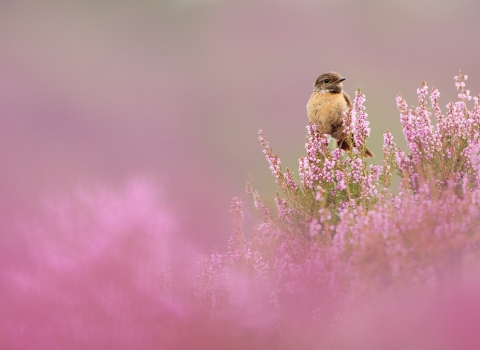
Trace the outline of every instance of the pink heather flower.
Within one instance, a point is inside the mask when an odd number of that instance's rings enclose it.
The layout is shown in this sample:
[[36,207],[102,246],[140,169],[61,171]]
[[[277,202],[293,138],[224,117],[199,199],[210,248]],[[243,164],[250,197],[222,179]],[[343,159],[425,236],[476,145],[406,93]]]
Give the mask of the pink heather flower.
[[268,208],[264,205],[260,199],[259,193],[255,191],[251,194],[253,194],[253,203],[255,208],[259,210],[260,213],[266,217],[270,216],[270,212]]
[[362,195],[365,199],[374,198],[376,197],[377,193],[376,185],[377,185],[379,179],[381,168],[380,166],[376,165],[370,165],[368,175],[363,178],[362,187]]
[[352,103],[352,106],[347,110],[349,111],[344,112],[343,121],[343,129],[346,135],[353,135],[355,128],[354,128],[356,116],[356,111],[354,106]]
[[455,85],[456,87],[460,92],[458,95],[459,101],[471,100],[470,92],[469,90],[465,90],[465,81],[467,80],[468,76],[464,75],[460,71],[459,75],[454,77],[455,82],[456,81]]
[[[328,159],[328,139],[327,135],[321,134],[316,131],[316,124],[307,126],[307,142],[305,145],[307,152],[307,156],[300,159],[299,162],[299,172],[302,184],[307,188],[313,189],[316,182],[325,180],[325,178],[331,178],[330,171],[331,173],[331,167],[335,165]],[[321,164],[322,161],[327,162],[329,170],[325,172],[321,165],[325,168],[325,164]]]
[[367,120],[368,115],[365,111],[364,103],[365,101],[365,97],[360,91],[356,91],[354,99],[352,105],[347,112],[344,113],[343,124],[345,134],[353,135],[354,147],[363,147],[370,133],[370,128],[368,128],[369,123]]
[[336,163],[334,159],[325,159],[324,168],[322,172],[321,173],[321,178],[323,181],[330,182],[330,183],[334,182],[335,174],[334,170]]
[[337,189],[337,190],[341,191],[345,189],[346,189],[345,179],[345,175],[342,171],[338,170],[336,171]]
[[401,96],[401,93],[397,97],[397,107],[400,112],[400,117],[403,128],[403,130],[407,143],[409,149],[412,155],[414,163],[417,164],[421,161],[421,153],[419,148],[417,144],[418,140],[415,123],[415,117],[411,110],[408,110],[408,106]]
[[395,151],[396,146],[393,140],[393,136],[388,130],[383,136],[383,148],[384,154],[390,154],[394,149]]
[[287,171],[284,175],[284,178],[286,183],[288,187],[295,191],[298,189],[298,185],[297,184],[293,179],[293,172],[291,172],[288,168]]
[[368,128],[369,123],[367,120],[367,113],[364,112],[366,108],[362,105],[365,101],[365,96],[358,91],[357,92],[353,104],[358,112],[357,118],[354,125],[355,125],[354,138],[354,142],[357,147],[361,147],[365,145],[366,141],[370,134],[370,128]]
[[[417,90],[419,102],[418,107],[413,110],[409,110],[406,102],[402,99],[400,93],[397,97],[397,106],[400,112],[402,126],[407,143],[410,150],[413,163],[418,164],[423,161],[431,160],[442,148],[441,135],[439,132],[435,132],[430,120],[431,113],[427,108],[427,104],[425,100],[427,94],[428,88],[424,81],[422,87]],[[433,90],[433,95],[430,99],[435,110],[440,123],[445,120],[441,115],[437,99],[439,95],[437,90]]]
[[426,103],[425,100],[426,96],[428,93],[428,87],[424,81],[421,88],[417,89],[417,93],[419,102],[419,106],[425,107]]
[[462,138],[468,138],[470,134],[472,123],[472,119],[469,119],[466,113],[466,105],[464,100],[460,100],[454,103],[449,103],[447,106],[448,110],[447,117],[443,120],[442,130],[445,130],[445,135]]
[[293,210],[288,207],[287,201],[281,198],[278,195],[275,197],[275,201],[277,206],[278,212],[278,216],[290,222],[291,221],[291,217],[293,214]]
[[473,97],[474,105],[473,109],[469,114],[469,118],[471,121],[471,127],[478,130],[480,127],[480,107],[479,100],[480,94],[479,96],[475,96]]
[[302,156],[299,160],[299,174],[301,181],[302,184],[307,188],[312,188],[313,184],[313,181],[311,180],[312,176],[311,176],[307,158]]
[[446,127],[445,122],[445,118],[441,111],[440,106],[438,100],[440,94],[438,90],[432,87],[432,92],[430,96],[431,105],[434,111],[437,122],[437,130],[435,134],[435,139],[437,143],[435,147],[439,150],[443,148],[443,145],[441,141],[442,136],[440,135],[445,135],[447,130],[444,128]]
[[401,191],[398,196],[394,196],[392,199],[392,204],[395,210],[399,211],[402,205],[402,199],[403,197]]
[[[471,181],[473,181],[473,186],[467,186],[469,187],[478,188],[480,184],[480,136],[476,131],[473,137],[469,142],[468,146],[462,151],[461,156],[467,158],[467,166],[470,165],[470,172],[467,167],[468,178]],[[464,183],[465,187],[469,183]],[[465,181],[467,178],[467,176],[465,176]]]
[[269,142],[267,142],[263,131],[259,130],[258,132],[259,136],[259,140],[264,148],[263,152],[265,153],[266,158],[270,165],[270,171],[271,169],[273,175],[277,178],[277,182],[280,177],[282,173],[281,172],[280,164],[281,162],[278,157],[278,155],[273,155],[272,149],[269,146]]
[[339,207],[338,205],[339,210],[337,211],[341,212],[350,208],[350,203],[347,201],[346,201],[339,203]]
[[384,155],[382,167],[382,173],[381,178],[385,186],[389,188],[391,181],[391,177],[395,168],[396,162],[396,145],[393,140],[393,136],[388,130],[383,136],[384,141],[383,144],[383,155]]
[[364,163],[361,158],[355,157],[353,158],[349,159],[348,158],[347,163],[350,167],[350,176],[352,183],[359,183],[361,180],[363,172],[364,167]]

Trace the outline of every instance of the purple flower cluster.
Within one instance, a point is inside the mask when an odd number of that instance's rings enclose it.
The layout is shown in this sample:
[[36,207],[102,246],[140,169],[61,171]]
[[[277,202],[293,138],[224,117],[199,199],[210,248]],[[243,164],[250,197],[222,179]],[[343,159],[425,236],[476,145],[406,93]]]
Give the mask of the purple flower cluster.
[[[322,180],[329,182],[333,181],[331,170],[333,169],[334,163],[324,156],[328,150],[328,140],[327,135],[321,134],[317,131],[315,123],[311,125],[307,126],[307,142],[305,145],[307,152],[307,156],[299,159],[299,172],[302,184],[307,188],[313,189],[316,185],[316,183]],[[327,163],[322,168],[322,160]]]
[[476,150],[479,144],[480,120],[478,97],[473,97],[474,103],[473,109],[469,110],[466,102],[472,100],[469,90],[465,90],[465,81],[468,77],[461,73],[455,77],[455,86],[459,92],[458,101],[448,103],[446,116],[442,114],[439,102],[440,93],[437,89],[433,88],[430,95],[431,108],[436,119],[436,127],[433,127],[431,120],[432,113],[427,106],[426,98],[428,94],[428,88],[425,81],[417,91],[419,104],[416,108],[409,109],[407,104],[399,94],[397,98],[397,106],[399,110],[404,133],[410,152],[407,156],[398,149],[396,153],[397,166],[404,176],[410,180],[413,187],[418,188],[422,177],[433,178],[436,185],[444,187],[450,180],[456,180],[457,186],[461,184],[471,189],[479,187],[478,172],[472,162],[471,158],[476,156]]
[[370,136],[370,128],[368,128],[369,123],[367,120],[367,113],[365,113],[365,106],[363,105],[365,101],[365,97],[359,90],[355,93],[355,97],[352,105],[352,115],[351,119],[353,124],[351,129],[352,129],[354,137],[354,143],[355,147],[364,147],[366,143],[366,139]]
[[417,90],[419,101],[419,106],[415,109],[409,109],[407,104],[400,94],[397,97],[397,107],[400,112],[400,119],[403,127],[403,131],[409,148],[411,153],[411,160],[415,165],[423,161],[432,159],[437,151],[441,148],[441,141],[438,133],[435,133],[431,124],[430,118],[430,113],[426,107],[425,97],[428,89],[424,81],[421,88]]
[[269,146],[269,142],[266,141],[264,133],[261,129],[258,132],[259,136],[259,140],[264,148],[263,153],[265,154],[266,158],[270,165],[270,171],[271,169],[273,175],[277,178],[277,182],[281,175],[281,169],[280,164],[281,162],[277,154],[273,155],[273,151]]

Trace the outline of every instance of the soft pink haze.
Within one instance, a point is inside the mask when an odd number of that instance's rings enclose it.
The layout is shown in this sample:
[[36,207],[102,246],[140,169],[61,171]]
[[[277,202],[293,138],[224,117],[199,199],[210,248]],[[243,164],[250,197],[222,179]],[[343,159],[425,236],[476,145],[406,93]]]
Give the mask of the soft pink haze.
[[[0,349],[25,349],[478,349],[480,340],[475,327],[480,320],[479,240],[480,196],[480,78],[478,34],[480,4],[472,0],[415,2],[268,0],[89,1],[5,1],[0,4],[0,306]],[[354,102],[343,121],[353,147],[349,154],[329,146],[329,139],[308,122],[305,106],[319,73],[335,69],[348,79],[343,83]],[[365,161],[365,143],[377,157]]]

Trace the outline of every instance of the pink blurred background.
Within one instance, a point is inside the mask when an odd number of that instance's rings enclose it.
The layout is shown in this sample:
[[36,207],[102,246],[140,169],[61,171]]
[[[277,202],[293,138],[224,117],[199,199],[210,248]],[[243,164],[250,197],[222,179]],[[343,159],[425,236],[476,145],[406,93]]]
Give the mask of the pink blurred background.
[[328,70],[336,70],[347,78],[344,86],[351,96],[359,86],[364,91],[372,130],[368,146],[379,156],[373,160],[380,163],[382,133],[391,130],[400,146],[404,146],[395,101],[396,94],[401,91],[409,103],[415,103],[416,90],[423,80],[440,89],[442,106],[456,97],[452,78],[460,68],[470,76],[466,86],[475,94],[480,92],[479,46],[476,38],[480,30],[480,2],[471,0],[451,1],[442,0],[389,2],[371,1],[260,1],[185,0],[169,1],[6,1],[0,2],[0,175],[1,207],[0,262],[4,267],[23,263],[28,259],[27,244],[14,233],[15,222],[38,212],[42,198],[52,192],[67,192],[79,184],[85,187],[101,185],[119,186],[138,174],[152,178],[164,191],[166,205],[176,219],[175,237],[207,253],[215,246],[224,249],[230,232],[229,202],[233,196],[243,196],[246,178],[252,173],[256,187],[266,194],[274,194],[275,187],[257,139],[257,129],[263,129],[283,164],[297,171],[297,159],[304,154],[304,139],[307,120],[305,106],[317,75]]

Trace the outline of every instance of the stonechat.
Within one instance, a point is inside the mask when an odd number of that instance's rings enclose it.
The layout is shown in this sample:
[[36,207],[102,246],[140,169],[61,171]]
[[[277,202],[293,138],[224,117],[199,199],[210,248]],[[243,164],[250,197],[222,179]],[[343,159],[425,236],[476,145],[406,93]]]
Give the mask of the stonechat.
[[[350,145],[345,140],[352,135],[344,134],[343,127],[343,113],[347,111],[352,104],[349,95],[343,89],[342,82],[346,79],[336,72],[327,72],[320,75],[316,81],[314,87],[313,92],[307,104],[307,110],[309,121],[317,125],[317,130],[322,133],[331,135],[337,142],[338,147],[345,151],[350,151]],[[365,146],[365,153],[366,157],[374,157],[373,153]]]

